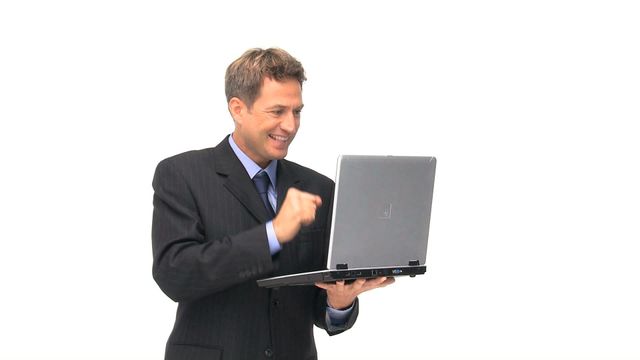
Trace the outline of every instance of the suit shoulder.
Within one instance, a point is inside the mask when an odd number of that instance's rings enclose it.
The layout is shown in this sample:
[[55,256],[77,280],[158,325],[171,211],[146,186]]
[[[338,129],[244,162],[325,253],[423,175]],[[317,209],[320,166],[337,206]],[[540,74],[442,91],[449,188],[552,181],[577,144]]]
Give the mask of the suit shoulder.
[[320,183],[324,185],[334,186],[334,181],[328,177],[314,170],[291,161],[285,160],[280,160],[285,162],[288,169],[289,169],[293,172],[297,173],[300,177],[304,179],[309,180]]
[[204,149],[187,151],[179,154],[177,154],[162,160],[158,163],[157,168],[169,167],[178,168],[176,169],[192,168],[195,164],[195,166],[200,165],[204,163],[211,163],[213,160],[213,148],[208,148]]

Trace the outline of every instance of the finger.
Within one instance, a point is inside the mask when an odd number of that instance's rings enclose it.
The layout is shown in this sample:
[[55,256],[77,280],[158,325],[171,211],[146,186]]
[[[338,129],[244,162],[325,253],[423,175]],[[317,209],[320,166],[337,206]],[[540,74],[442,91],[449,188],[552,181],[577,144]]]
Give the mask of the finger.
[[300,194],[302,199],[306,200],[312,203],[317,207],[321,206],[322,205],[322,201],[321,197],[315,194],[301,191]]
[[378,277],[374,278],[369,278],[364,280],[366,280],[366,284],[364,284],[368,286],[372,285],[376,285],[383,282],[388,278],[386,277]]
[[379,277],[381,278],[377,278],[375,284],[376,287],[382,287],[387,285],[395,281],[396,280],[392,277]]
[[367,279],[361,278],[359,279],[358,279],[351,284],[350,285],[352,290],[359,291],[364,287],[367,281]]
[[327,290],[331,288],[332,284],[328,283],[324,283],[318,282],[314,284],[316,285],[315,286],[325,290]]
[[377,278],[368,280],[366,284],[363,286],[362,291],[366,291],[377,288],[386,286],[385,281],[386,283],[388,279],[394,279],[392,278],[383,277],[379,277]]
[[392,284],[395,282],[395,278],[391,277],[388,278],[386,278],[383,282],[379,283],[375,284],[377,285],[372,286],[372,290],[374,288],[382,288]]
[[315,221],[315,210],[302,215],[300,220],[303,225],[309,225]]
[[379,277],[375,279],[374,280],[373,282],[377,285],[379,285],[383,283],[387,280],[387,277]]

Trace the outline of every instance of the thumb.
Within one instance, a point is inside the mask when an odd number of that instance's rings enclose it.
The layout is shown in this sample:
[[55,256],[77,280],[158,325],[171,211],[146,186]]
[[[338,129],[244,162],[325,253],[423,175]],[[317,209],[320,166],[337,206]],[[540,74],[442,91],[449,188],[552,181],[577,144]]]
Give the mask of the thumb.
[[322,205],[322,201],[321,197],[316,195],[314,198],[314,202],[317,207],[320,207]]

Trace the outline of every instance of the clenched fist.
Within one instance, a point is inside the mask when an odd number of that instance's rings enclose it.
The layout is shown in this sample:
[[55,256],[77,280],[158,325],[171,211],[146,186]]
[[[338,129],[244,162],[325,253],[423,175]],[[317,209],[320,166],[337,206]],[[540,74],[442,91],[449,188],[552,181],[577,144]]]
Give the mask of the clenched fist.
[[316,213],[316,209],[322,205],[322,201],[320,197],[314,194],[301,191],[295,188],[290,188],[287,193],[280,209],[273,221],[273,225],[276,236],[279,242],[283,244],[293,239],[303,225],[310,225],[315,219]]

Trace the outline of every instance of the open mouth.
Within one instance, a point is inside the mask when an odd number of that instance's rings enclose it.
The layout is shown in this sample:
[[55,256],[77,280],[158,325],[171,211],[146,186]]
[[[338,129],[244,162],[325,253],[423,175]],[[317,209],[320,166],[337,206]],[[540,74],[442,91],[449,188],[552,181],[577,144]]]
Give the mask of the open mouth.
[[269,137],[274,140],[280,142],[285,143],[288,141],[289,137],[287,136],[283,136],[270,134]]

